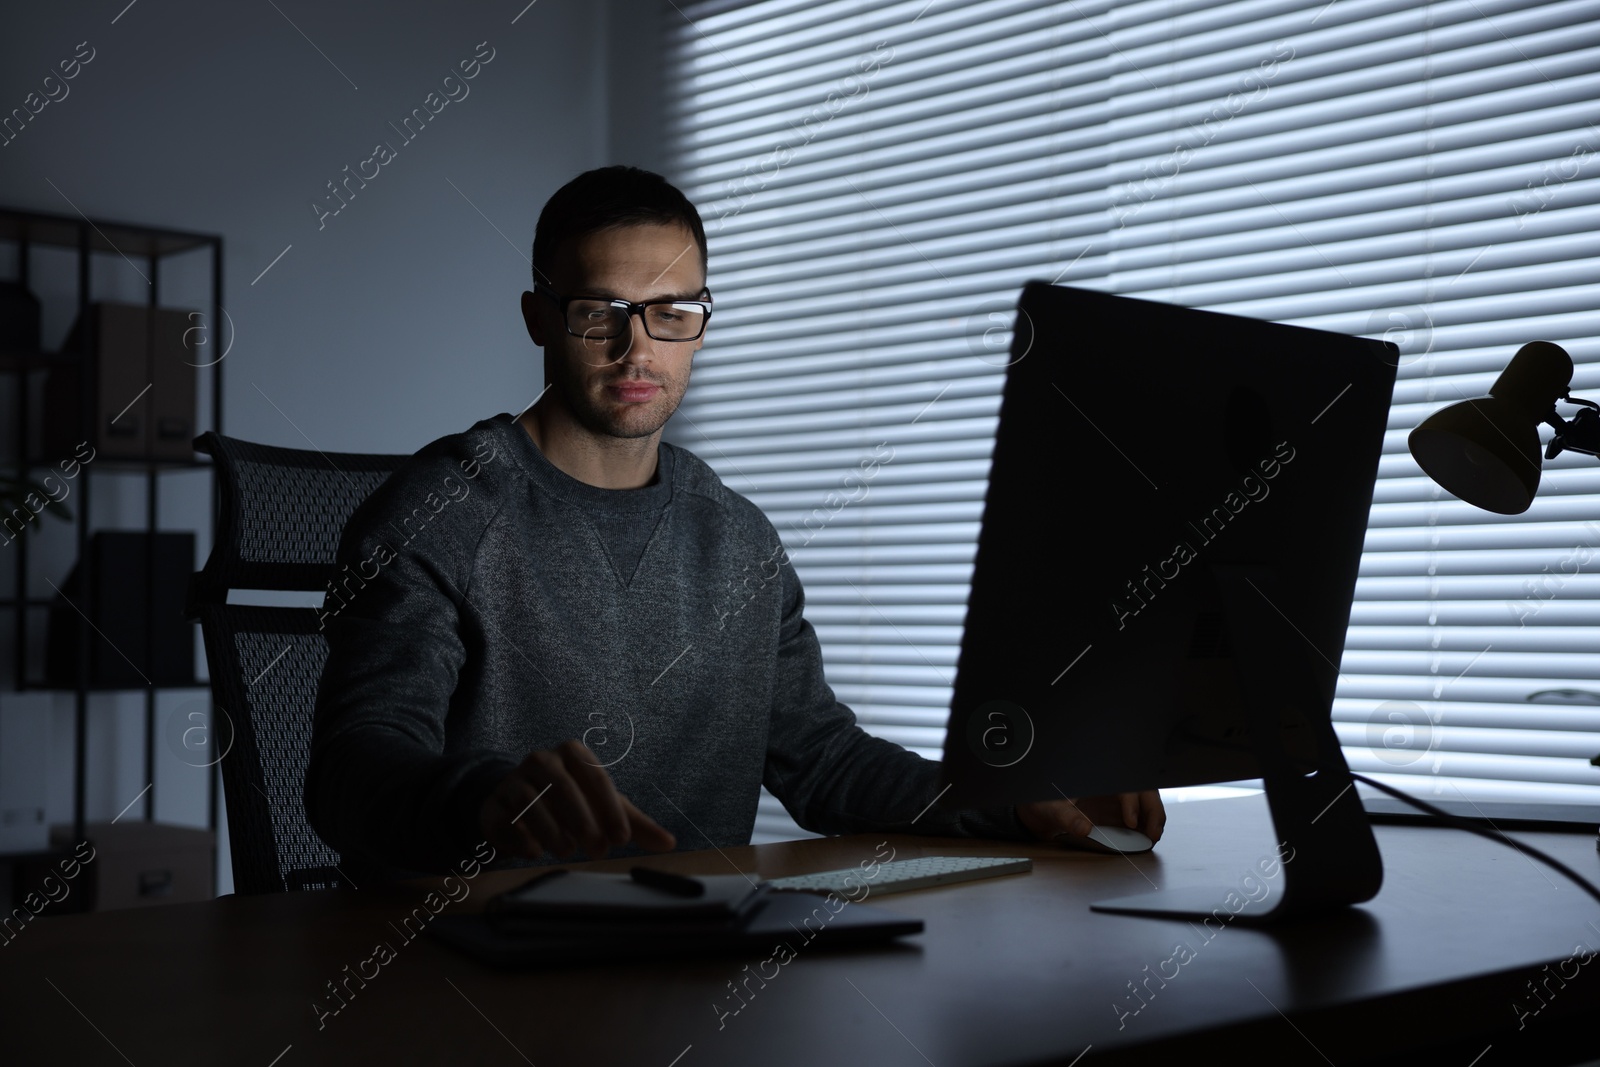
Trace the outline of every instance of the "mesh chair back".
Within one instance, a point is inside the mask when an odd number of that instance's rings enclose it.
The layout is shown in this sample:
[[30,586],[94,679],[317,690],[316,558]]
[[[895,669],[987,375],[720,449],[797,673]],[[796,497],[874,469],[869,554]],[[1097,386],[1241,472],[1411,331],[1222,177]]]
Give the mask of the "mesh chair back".
[[301,796],[309,757],[315,697],[327,651],[315,608],[266,607],[227,603],[229,590],[325,590],[333,573],[340,533],[354,509],[409,456],[318,452],[261,445],[207,433],[196,439],[195,448],[214,457],[220,501],[215,543],[204,568],[194,576],[189,593],[189,613],[202,624],[216,714],[213,721],[221,764],[236,892],[247,894],[339,886],[338,853],[324,844],[306,822]]

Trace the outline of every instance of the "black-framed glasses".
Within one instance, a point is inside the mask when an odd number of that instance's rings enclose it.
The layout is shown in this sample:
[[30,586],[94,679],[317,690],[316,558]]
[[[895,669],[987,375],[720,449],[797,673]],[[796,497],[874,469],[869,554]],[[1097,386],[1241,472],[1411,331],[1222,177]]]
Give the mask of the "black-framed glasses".
[[633,303],[625,300],[590,297],[562,297],[542,282],[535,282],[535,291],[555,301],[560,309],[568,333],[586,340],[609,340],[631,333],[629,320],[635,313],[641,317],[648,337],[664,341],[694,341],[702,336],[713,310],[708,289],[704,300],[662,300]]

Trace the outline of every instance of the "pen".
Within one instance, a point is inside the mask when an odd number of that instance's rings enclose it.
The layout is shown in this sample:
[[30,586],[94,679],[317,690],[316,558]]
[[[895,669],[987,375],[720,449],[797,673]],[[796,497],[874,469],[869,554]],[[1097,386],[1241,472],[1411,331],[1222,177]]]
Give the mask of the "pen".
[[698,897],[704,895],[705,889],[704,884],[695,878],[676,874],[667,871],[635,865],[631,870],[631,877],[635,882],[679,896],[690,897]]

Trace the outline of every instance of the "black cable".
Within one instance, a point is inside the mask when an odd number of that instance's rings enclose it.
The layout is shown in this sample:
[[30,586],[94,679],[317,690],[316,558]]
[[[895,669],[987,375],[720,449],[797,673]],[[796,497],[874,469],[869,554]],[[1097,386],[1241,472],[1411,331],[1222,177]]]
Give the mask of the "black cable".
[[1600,889],[1562,862],[1538,849],[1509,837],[1497,829],[1477,825],[1468,819],[1454,815],[1436,806],[1413,797],[1395,788],[1354,772],[1348,772],[1351,778],[1372,787],[1443,821],[1456,828],[1468,831],[1511,848],[1539,860],[1571,880],[1596,900],[1600,902]]

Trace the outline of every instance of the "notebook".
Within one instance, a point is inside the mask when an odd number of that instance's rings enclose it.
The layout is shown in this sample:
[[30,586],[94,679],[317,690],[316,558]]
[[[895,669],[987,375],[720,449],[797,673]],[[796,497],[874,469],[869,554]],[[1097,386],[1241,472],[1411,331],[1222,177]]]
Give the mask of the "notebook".
[[618,923],[642,921],[694,922],[735,920],[767,892],[760,882],[740,874],[700,876],[692,880],[703,887],[700,895],[686,896],[640,882],[630,875],[556,869],[538,876],[523,885],[490,899],[485,911],[496,919],[543,920],[567,924],[590,922]]

